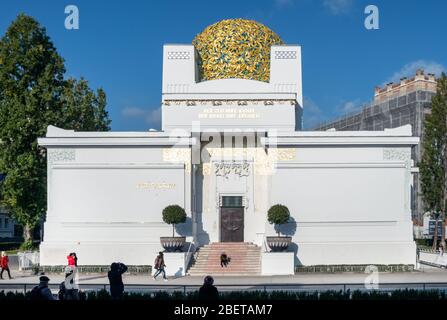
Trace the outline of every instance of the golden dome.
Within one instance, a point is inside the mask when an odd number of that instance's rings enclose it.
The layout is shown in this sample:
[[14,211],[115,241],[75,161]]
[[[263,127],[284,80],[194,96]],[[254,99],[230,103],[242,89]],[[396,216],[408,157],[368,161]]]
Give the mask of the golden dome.
[[217,79],[236,78],[248,79],[268,82],[270,74],[270,50],[271,46],[283,43],[277,34],[264,25],[253,20],[237,19],[230,19],[217,22],[207,27],[199,34],[194,39],[192,43],[198,52],[199,56],[199,63],[200,79],[204,81]]

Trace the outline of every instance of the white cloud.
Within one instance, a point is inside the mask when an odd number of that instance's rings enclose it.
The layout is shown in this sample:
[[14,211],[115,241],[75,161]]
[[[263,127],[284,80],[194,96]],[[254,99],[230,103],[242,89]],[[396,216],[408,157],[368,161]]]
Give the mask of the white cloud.
[[135,107],[125,107],[121,112],[124,117],[130,117],[128,118],[135,117],[139,117],[145,114],[147,111],[141,108]]
[[151,126],[160,127],[161,119],[161,108],[159,107],[155,109],[148,109],[150,108],[145,109],[137,107],[125,107],[122,111],[121,113],[123,117],[130,118],[137,118],[144,119],[145,123]]
[[160,107],[156,109],[151,109],[148,113],[145,119],[147,124],[151,125],[154,125],[159,126],[161,122],[161,109]]
[[363,103],[358,99],[355,100],[344,102],[337,107],[338,112],[342,114],[346,114],[359,111],[362,109]]
[[312,128],[318,125],[323,122],[322,113],[321,109],[320,108],[312,99],[308,97],[304,97],[303,116],[304,127],[305,129]]
[[327,9],[328,9],[331,14],[335,15],[339,15],[348,13],[350,11],[352,4],[352,0],[324,0],[323,2],[323,6]]
[[417,69],[423,69],[425,73],[432,73],[438,76],[442,73],[446,71],[446,69],[443,65],[433,61],[422,60],[418,60],[404,65],[399,71],[395,72],[390,78],[382,84],[385,85],[391,82],[399,82],[401,78],[405,77],[409,78],[415,75]]

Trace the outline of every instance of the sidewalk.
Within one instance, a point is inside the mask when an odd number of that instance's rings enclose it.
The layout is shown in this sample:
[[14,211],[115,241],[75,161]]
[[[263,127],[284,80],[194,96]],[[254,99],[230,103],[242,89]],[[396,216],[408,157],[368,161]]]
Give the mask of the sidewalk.
[[[215,276],[215,285],[249,285],[272,284],[320,284],[324,285],[337,284],[363,284],[368,274],[356,273],[339,273],[337,274],[308,273],[289,276],[246,276],[242,277],[226,276]],[[379,273],[379,282],[383,284],[388,283],[447,283],[447,270],[428,267],[424,267],[419,271],[403,273]],[[162,281],[161,277],[156,281],[152,279],[151,275],[133,274],[135,275],[123,274],[123,280],[125,284],[142,285],[151,284],[162,285],[201,285],[203,282],[203,276],[190,276],[175,278],[169,278],[168,282]],[[39,275],[20,274],[16,271],[12,271],[13,280],[0,280],[0,285],[5,284],[25,283],[30,284],[38,283]],[[101,274],[83,274],[79,275],[79,284],[108,284],[107,274],[103,273]],[[50,279],[50,284],[60,283],[65,277],[61,274],[50,274],[46,274]]]

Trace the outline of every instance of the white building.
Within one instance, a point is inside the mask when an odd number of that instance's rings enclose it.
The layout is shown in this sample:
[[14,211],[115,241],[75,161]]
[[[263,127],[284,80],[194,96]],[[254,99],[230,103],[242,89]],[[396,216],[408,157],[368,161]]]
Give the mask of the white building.
[[[44,240],[40,248],[42,265],[64,265],[67,252],[76,251],[82,265],[104,265],[119,260],[131,265],[151,265],[161,248],[160,237],[171,235],[171,226],[163,224],[161,212],[166,205],[177,204],[185,208],[189,219],[176,230],[199,247],[209,243],[230,241],[252,242],[262,247],[266,236],[277,234],[267,220],[267,211],[274,204],[283,204],[289,208],[292,218],[286,229],[292,236],[294,261],[298,265],[367,264],[415,264],[416,248],[413,238],[410,205],[410,192],[414,170],[410,149],[418,143],[418,138],[412,137],[410,126],[382,131],[300,132],[303,101],[301,74],[301,46],[271,45],[268,82],[247,79],[223,77],[201,82],[199,56],[193,45],[164,45],[163,57],[162,132],[77,132],[49,127],[46,137],[39,139],[39,144],[48,149],[48,208],[44,230]],[[224,227],[221,217],[228,202],[241,209],[224,223],[236,226],[234,234]]]

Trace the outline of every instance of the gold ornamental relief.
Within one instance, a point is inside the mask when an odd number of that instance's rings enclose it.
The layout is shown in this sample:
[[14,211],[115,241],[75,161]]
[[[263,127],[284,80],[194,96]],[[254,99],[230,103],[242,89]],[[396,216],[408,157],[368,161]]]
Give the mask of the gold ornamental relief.
[[278,161],[292,161],[296,159],[296,149],[292,148],[277,148],[273,149],[269,149],[269,153],[273,159],[274,159]]
[[162,153],[163,161],[166,162],[171,162],[176,163],[183,162],[185,165],[185,171],[188,173],[192,172],[191,171],[191,150],[188,148],[166,148],[162,150],[163,154]]
[[[244,161],[248,161],[252,162],[255,175],[270,175],[274,174],[275,168],[275,163],[279,162],[292,161],[296,159],[296,149],[292,148],[281,148],[269,149],[267,154],[263,148],[252,147],[254,148],[206,148],[212,160],[218,161],[221,160],[233,160],[237,162]],[[204,163],[202,170],[203,175],[211,175],[211,163]]]
[[270,51],[272,45],[278,45],[283,43],[279,36],[263,24],[252,20],[240,19],[226,19],[218,22],[209,26],[196,36],[192,42],[198,53],[199,57],[199,68],[201,81],[232,78],[248,79],[266,82],[269,82],[270,72]]

